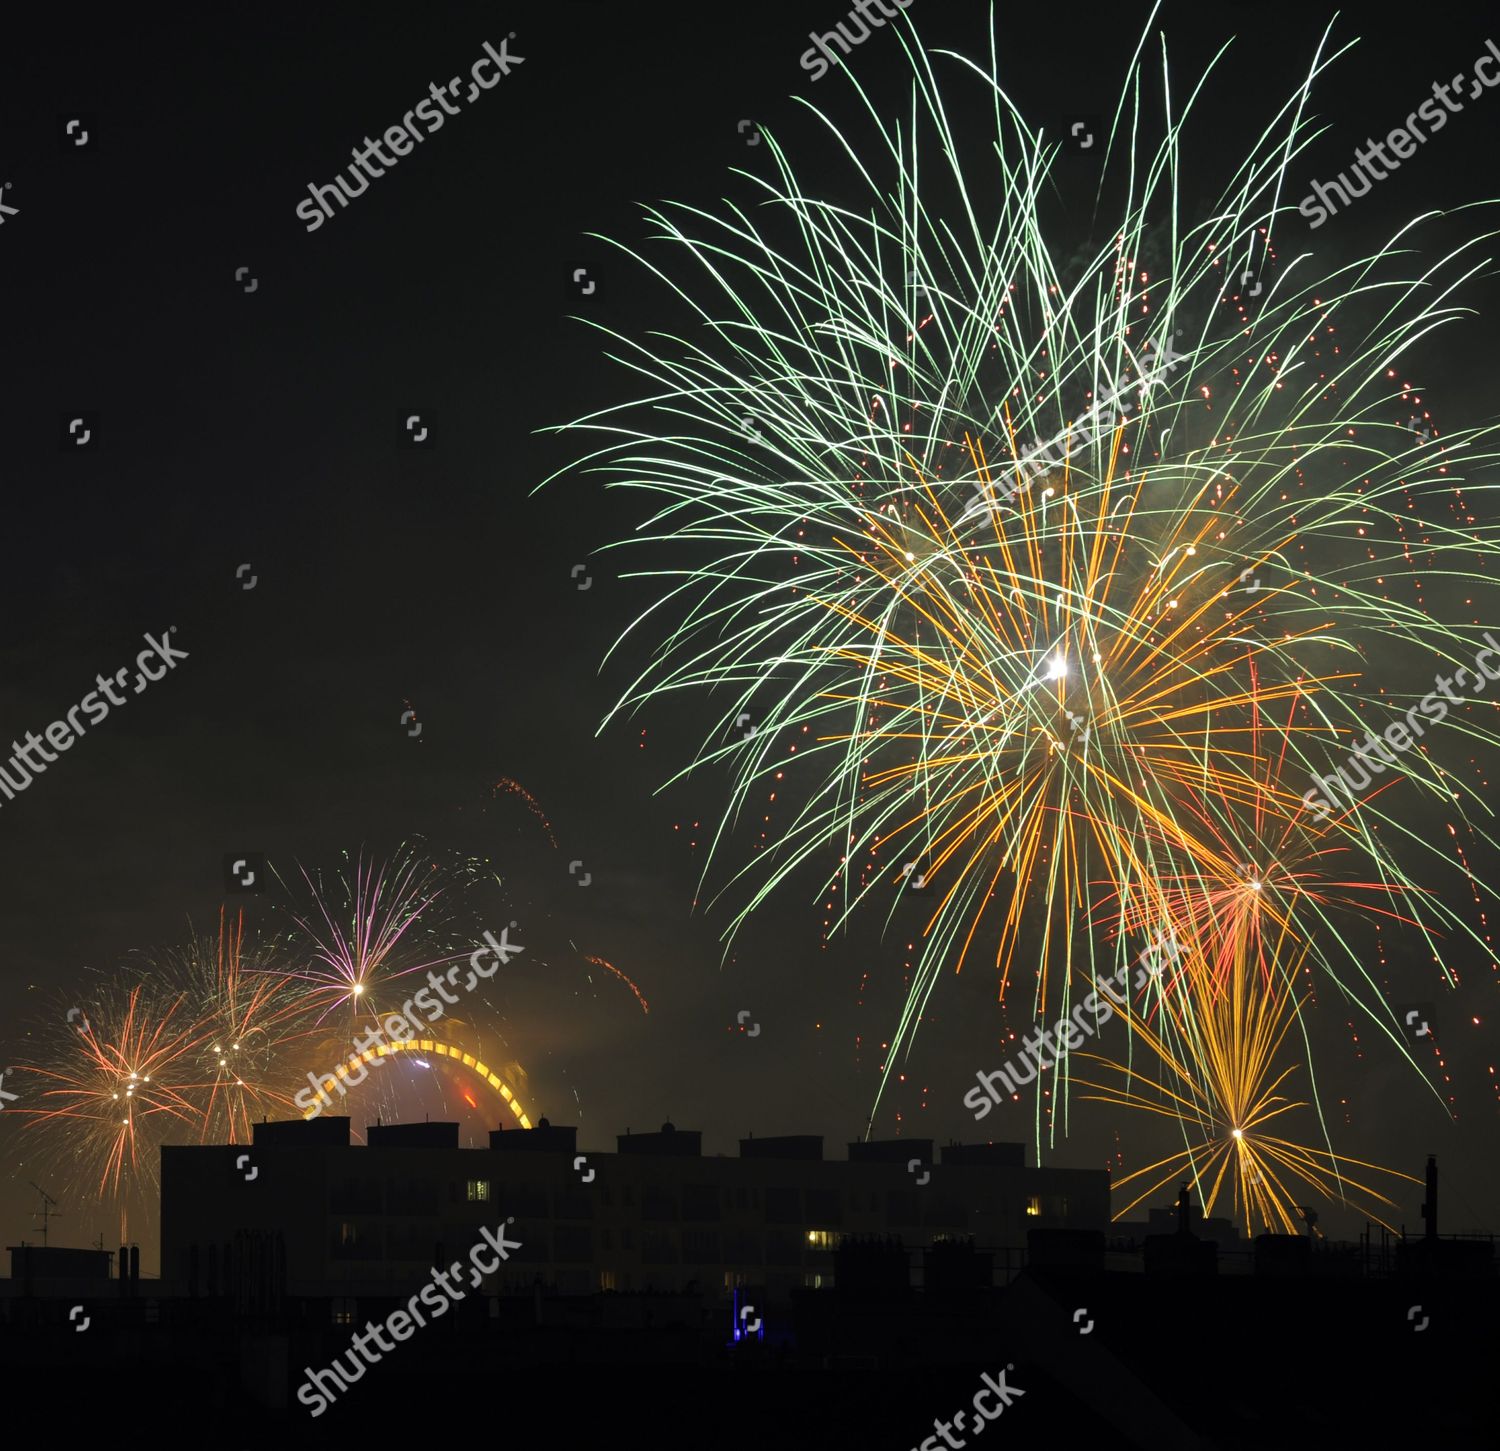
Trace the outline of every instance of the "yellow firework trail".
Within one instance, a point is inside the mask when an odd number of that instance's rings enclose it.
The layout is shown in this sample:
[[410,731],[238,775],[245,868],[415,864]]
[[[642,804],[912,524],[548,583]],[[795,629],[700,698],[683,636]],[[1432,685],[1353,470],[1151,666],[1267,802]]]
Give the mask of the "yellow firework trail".
[[1077,1055],[1103,1069],[1099,1079],[1073,1074],[1072,1086],[1092,1090],[1077,1096],[1172,1119],[1179,1127],[1187,1146],[1114,1182],[1115,1192],[1132,1197],[1115,1212],[1118,1219],[1186,1176],[1197,1186],[1206,1216],[1224,1199],[1246,1232],[1298,1232],[1297,1209],[1306,1189],[1325,1199],[1355,1206],[1369,1218],[1393,1228],[1370,1201],[1389,1210],[1396,1203],[1367,1180],[1381,1176],[1417,1184],[1411,1176],[1286,1137],[1298,1114],[1311,1114],[1312,1103],[1287,1096],[1299,1068],[1286,1043],[1300,1004],[1292,987],[1296,972],[1283,972],[1277,961],[1285,936],[1274,945],[1269,982],[1248,950],[1249,933],[1237,933],[1228,979],[1195,945],[1146,987],[1145,1002],[1132,1004],[1128,996],[1116,1007],[1153,1060],[1154,1074],[1096,1054]]

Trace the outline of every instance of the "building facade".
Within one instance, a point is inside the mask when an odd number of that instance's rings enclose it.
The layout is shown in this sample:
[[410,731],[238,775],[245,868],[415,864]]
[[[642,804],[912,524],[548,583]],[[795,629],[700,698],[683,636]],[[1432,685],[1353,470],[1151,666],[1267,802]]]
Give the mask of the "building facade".
[[700,1134],[666,1125],[657,1133],[618,1135],[615,1153],[576,1149],[576,1128],[550,1125],[493,1132],[488,1149],[460,1149],[457,1124],[372,1126],[366,1147],[350,1145],[348,1118],[323,1118],[256,1125],[253,1145],[166,1147],[162,1150],[162,1277],[169,1294],[257,1294],[296,1299],[380,1297],[425,1277],[430,1269],[465,1257],[485,1227],[505,1225],[507,1238],[520,1243],[484,1287],[491,1294],[541,1288],[566,1295],[640,1291],[725,1295],[751,1284],[780,1299],[794,1287],[831,1285],[834,1249],[841,1237],[897,1238],[913,1250],[960,1237],[1019,1262],[1031,1228],[1106,1229],[1110,1196],[1106,1171],[1027,1167],[1019,1144],[950,1145],[935,1154],[932,1141],[910,1139],[850,1145],[847,1159],[825,1160],[819,1136],[744,1139],[738,1156],[703,1156]]

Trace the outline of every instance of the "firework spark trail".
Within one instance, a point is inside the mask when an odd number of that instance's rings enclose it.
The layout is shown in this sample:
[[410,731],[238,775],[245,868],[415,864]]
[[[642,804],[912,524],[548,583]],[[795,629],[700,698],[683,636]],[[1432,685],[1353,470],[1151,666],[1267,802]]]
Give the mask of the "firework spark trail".
[[197,1057],[201,1081],[183,1085],[183,1092],[201,1100],[200,1142],[249,1143],[255,1118],[284,1112],[294,1105],[284,1086],[294,1075],[293,1060],[317,1031],[308,1022],[308,991],[282,966],[278,944],[246,946],[243,910],[230,922],[221,907],[216,939],[193,936],[186,949],[139,969],[146,977],[179,983],[206,1035]]
[[[1266,993],[1276,991],[1273,955],[1293,947],[1338,984],[1341,962],[1360,964],[1359,948],[1340,924],[1375,919],[1420,928],[1407,899],[1431,895],[1409,880],[1348,878],[1345,874],[1359,856],[1341,831],[1322,828],[1306,812],[1282,817],[1266,809],[1268,802],[1291,800],[1278,779],[1285,760],[1260,756],[1259,793],[1247,799],[1237,776],[1218,777],[1184,799],[1169,840],[1162,836],[1163,858],[1174,844],[1187,843],[1178,864],[1163,861],[1149,897],[1140,893],[1132,905],[1106,891],[1097,901],[1095,926],[1123,940],[1150,936],[1164,921],[1174,941],[1196,945],[1212,975],[1208,980],[1217,992],[1230,982],[1243,953],[1248,953]],[[1363,987],[1377,1014],[1375,1019],[1412,1066],[1417,1067],[1401,1036],[1402,1026],[1371,975],[1359,966]],[[1254,731],[1260,734],[1258,699],[1253,708]]]
[[1176,1050],[1147,1014],[1125,1001],[1114,1008],[1129,1020],[1133,1038],[1153,1053],[1160,1075],[1153,1081],[1128,1065],[1091,1053],[1078,1055],[1101,1065],[1109,1076],[1106,1082],[1074,1076],[1074,1086],[1094,1090],[1079,1097],[1169,1118],[1178,1123],[1187,1147],[1114,1181],[1113,1187],[1134,1196],[1115,1213],[1119,1219],[1187,1173],[1198,1189],[1205,1217],[1226,1191],[1248,1237],[1259,1231],[1297,1233],[1296,1210],[1300,1193],[1287,1181],[1299,1181],[1324,1198],[1355,1206],[1368,1217],[1395,1230],[1360,1194],[1392,1209],[1394,1201],[1365,1180],[1374,1174],[1418,1184],[1412,1176],[1283,1137],[1282,1117],[1311,1106],[1285,1097],[1281,1090],[1296,1071],[1296,1064],[1278,1068],[1277,1059],[1301,1008],[1292,986],[1296,971],[1283,973],[1277,965],[1288,943],[1280,939],[1272,952],[1272,978],[1268,989],[1246,933],[1239,936],[1229,981],[1199,951],[1188,952],[1177,984],[1162,984],[1153,1001],[1185,1047]]
[[119,1205],[123,1236],[131,1202],[146,1203],[157,1181],[159,1147],[172,1125],[199,1126],[202,1108],[184,1085],[191,1081],[193,1060],[207,1033],[189,1011],[189,996],[139,982],[131,987],[107,986],[94,998],[81,1026],[56,1027],[67,1020],[60,1009],[48,1017],[50,1035],[39,1051],[16,1065],[18,1073],[35,1077],[37,1106],[16,1106],[24,1135],[38,1134],[37,1147],[59,1167],[98,1177],[92,1192]]
[[[605,435],[582,465],[657,505],[631,541],[665,553],[658,600],[614,647],[656,628],[659,646],[610,717],[682,690],[716,691],[727,707],[679,778],[709,761],[728,764],[734,788],[702,870],[716,871],[753,799],[772,792],[795,802],[789,824],[721,889],[747,892],[724,937],[805,865],[843,894],[840,924],[865,900],[901,905],[901,861],[922,860],[936,897],[889,1057],[908,1051],[941,971],[992,951],[1002,998],[1025,937],[1034,1010],[1049,1017],[1115,965],[1085,927],[1100,884],[1135,921],[1171,921],[1173,882],[1222,876],[1225,856],[1192,804],[1204,792],[1250,811],[1273,840],[1306,838],[1305,804],[1265,780],[1315,775],[1381,696],[1363,680],[1363,652],[1402,644],[1456,662],[1464,634],[1427,613],[1419,576],[1435,572],[1477,588],[1494,572],[1495,534],[1473,524],[1470,474],[1494,463],[1494,429],[1453,431],[1438,448],[1408,430],[1411,389],[1394,371],[1412,344],[1460,315],[1453,292],[1484,265],[1476,240],[1417,268],[1410,225],[1373,256],[1323,272],[1306,256],[1282,263],[1274,243],[1287,167],[1315,133],[1304,113],[1325,53],[1194,221],[1181,191],[1184,129],[1202,106],[1212,67],[1179,106],[1164,82],[1159,128],[1140,49],[1131,62],[1112,125],[1098,204],[1118,207],[1074,268],[1046,211],[1059,147],[1028,127],[990,66],[922,52],[907,18],[898,26],[913,67],[910,123],[887,126],[882,109],[849,77],[879,139],[859,149],[824,112],[808,107],[856,168],[864,203],[818,201],[768,134],[775,178],[744,177],[769,205],[717,215],[688,206],[647,212],[685,267],[673,270],[624,246],[696,316],[695,340],[660,329],[643,343],[602,329],[648,392],[570,426]],[[1447,854],[1383,796],[1338,819],[1323,848],[1350,861],[1344,875],[1399,894],[1429,949],[1446,932],[1494,959],[1485,939],[1439,893],[1421,897],[1403,857]],[[933,66],[952,59],[992,99],[997,136],[972,188]],[[1444,770],[1435,748],[1401,756],[1393,780],[1446,804],[1469,833],[1481,793]],[[1346,938],[1336,934],[1311,960],[1396,1038],[1380,988]],[[1308,888],[1296,908],[1327,925],[1329,892]],[[1079,411],[1108,385],[1114,402],[1084,427]],[[1414,604],[1394,597],[1388,576],[1417,581]],[[1035,469],[1040,440],[1057,438],[1060,459]],[[755,703],[753,737],[730,728]],[[1473,721],[1467,735],[1493,746],[1496,733]]]
[[339,873],[336,888],[325,890],[322,880],[301,869],[302,879],[313,899],[314,909],[294,918],[310,944],[310,963],[293,975],[309,985],[313,997],[321,1008],[319,1023],[346,1003],[353,1013],[380,1013],[373,995],[398,978],[449,966],[467,954],[420,941],[427,929],[442,920],[430,911],[454,882],[415,852],[405,852],[388,864],[366,866],[361,856],[351,874]]
[[538,822],[552,847],[557,848],[558,844],[551,824],[537,799],[518,782],[509,777],[501,777],[491,788],[492,798],[502,793],[518,796]]
[[[345,1082],[359,1065],[377,1060],[385,1070],[391,1049],[350,1054],[350,1032],[365,1023],[383,1026],[374,999],[409,973],[469,960],[478,934],[453,911],[463,890],[500,879],[481,861],[460,856],[439,870],[405,849],[384,866],[360,864],[325,894],[321,874],[301,873],[315,900],[291,911],[298,930],[265,937],[252,935],[244,913],[221,909],[215,933],[192,933],[180,949],[133,952],[98,984],[57,995],[27,1034],[28,1047],[16,1055],[16,1072],[27,1088],[5,1118],[19,1129],[19,1144],[78,1195],[119,1213],[122,1243],[132,1222],[152,1220],[161,1146],[168,1142],[249,1143],[258,1118],[298,1114],[307,1069],[329,1069]],[[533,1102],[526,1073],[475,993],[468,1016],[420,1004],[443,1023],[435,1028],[423,1019],[386,1035],[423,1068],[443,1059],[455,1088],[473,1107],[491,1090],[524,1128]],[[376,1074],[372,1113],[398,1122],[414,1101],[391,1074]],[[353,1025],[330,1015],[346,1000],[353,1004]],[[596,958],[636,991],[625,974]]]
[[590,954],[583,954],[585,960],[607,970],[627,985],[640,1005],[644,1014],[649,1014],[649,1006],[638,985],[624,972],[602,957]]

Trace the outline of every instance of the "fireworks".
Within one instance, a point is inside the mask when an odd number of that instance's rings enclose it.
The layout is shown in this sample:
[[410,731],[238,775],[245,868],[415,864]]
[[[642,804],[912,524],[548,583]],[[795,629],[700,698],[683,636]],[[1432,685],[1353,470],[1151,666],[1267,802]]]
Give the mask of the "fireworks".
[[1295,1080],[1297,1064],[1277,1068],[1299,1005],[1292,990],[1295,973],[1283,976],[1277,962],[1288,943],[1283,939],[1272,954],[1269,982],[1245,949],[1249,937],[1240,936],[1227,979],[1197,951],[1186,954],[1176,981],[1165,986],[1152,1009],[1120,1005],[1135,1036],[1156,1058],[1160,1076],[1154,1081],[1121,1063],[1091,1054],[1079,1056],[1102,1063],[1109,1077],[1105,1083],[1074,1076],[1074,1086],[1094,1089],[1081,1097],[1175,1119],[1188,1147],[1120,1178],[1112,1187],[1133,1197],[1116,1212],[1121,1217],[1186,1173],[1197,1184],[1206,1216],[1224,1196],[1247,1232],[1297,1232],[1298,1182],[1328,1199],[1355,1203],[1363,1214],[1395,1230],[1367,1200],[1390,1209],[1395,1202],[1363,1179],[1382,1176],[1418,1183],[1410,1176],[1289,1139],[1282,1119],[1312,1106],[1289,1098],[1281,1091]]
[[[656,631],[657,650],[615,713],[688,689],[713,694],[723,712],[688,769],[721,762],[733,779],[704,875],[719,866],[746,818],[765,825],[722,892],[738,893],[725,938],[797,871],[822,872],[834,929],[866,902],[893,914],[911,885],[926,891],[919,950],[889,1056],[906,1055],[942,972],[982,963],[1037,1016],[1058,1016],[1135,952],[1131,933],[1179,932],[1209,964],[1183,987],[1183,1022],[1209,1021],[1244,976],[1241,1018],[1281,1041],[1303,1008],[1241,926],[1263,922],[1300,947],[1299,969],[1348,993],[1396,1041],[1394,1013],[1339,918],[1375,899],[1438,960],[1438,937],[1465,939],[1492,961],[1487,942],[1441,895],[1418,890],[1411,860],[1450,850],[1413,832],[1395,798],[1439,801],[1467,834],[1466,789],[1443,766],[1445,743],[1397,758],[1395,788],[1319,825],[1302,794],[1333,754],[1391,708],[1363,663],[1374,648],[1442,664],[1466,653],[1463,632],[1428,611],[1421,575],[1435,569],[1477,592],[1494,569],[1495,539],[1474,526],[1465,474],[1494,460],[1489,432],[1414,433],[1400,357],[1423,334],[1454,319],[1450,290],[1475,268],[1466,246],[1408,276],[1401,246],[1332,270],[1277,251],[1286,167],[1309,133],[1302,87],[1247,154],[1228,157],[1220,195],[1194,214],[1182,141],[1204,93],[1153,120],[1150,75],[1132,61],[1109,140],[1091,241],[1055,215],[1057,143],[1030,128],[1000,87],[996,65],[925,55],[912,41],[912,118],[857,143],[816,110],[858,175],[835,204],[814,197],[772,136],[775,180],[747,177],[766,205],[716,215],[690,206],[648,213],[680,265],[648,265],[695,313],[693,342],[660,328],[645,343],[610,335],[649,390],[643,400],[573,424],[606,435],[587,467],[656,505],[632,541],[649,548],[661,599],[626,635]],[[1245,1134],[1273,1113],[1259,1093],[1268,1065],[1215,1068],[1216,1036],[1131,1021],[1138,1037],[1182,1077],[1173,1112],[1241,1128],[1238,1159],[1270,1182],[1273,1166],[1312,1175],[1314,1162]],[[949,63],[993,105],[993,145],[954,136],[935,67]],[[1273,1220],[1276,1192],[1243,1182],[1236,1192]],[[1467,735],[1493,745],[1492,729],[1466,718]]]
[[307,943],[308,962],[293,974],[306,983],[320,1010],[319,1022],[347,1003],[351,1019],[362,1012],[378,1016],[386,1008],[385,989],[399,978],[446,967],[464,956],[436,938],[447,919],[433,909],[445,892],[457,890],[459,878],[422,859],[419,853],[404,850],[390,863],[378,867],[359,858],[352,869],[335,874],[331,881],[302,869],[301,881],[312,898],[312,906],[301,909],[295,919]]
[[606,970],[624,983],[630,990],[641,1007],[643,1014],[649,1014],[649,1005],[637,984],[627,975],[613,964],[602,958],[591,954],[584,954],[584,960]]
[[249,1143],[255,1118],[283,1114],[294,1105],[285,1088],[295,1074],[294,1056],[314,1031],[307,1026],[307,996],[281,966],[274,946],[253,946],[246,952],[243,911],[230,920],[222,908],[215,940],[194,936],[185,950],[169,955],[159,970],[153,966],[148,976],[181,983],[204,1035],[197,1049],[197,1081],[184,1089],[200,1107],[197,1118],[200,1142]]
[[130,1206],[144,1207],[157,1183],[159,1147],[173,1127],[196,1130],[203,1112],[194,1092],[197,1053],[208,1032],[192,1015],[187,994],[143,983],[106,985],[94,996],[87,1013],[68,1018],[58,1006],[43,1027],[41,1043],[16,1066],[26,1089],[23,1102],[15,1106],[26,1142],[61,1173],[78,1173],[93,1193],[118,1205],[122,1241],[128,1232]]
[[215,935],[194,933],[181,949],[130,954],[121,968],[92,989],[58,998],[32,1033],[30,1050],[16,1060],[21,1093],[11,1115],[37,1156],[79,1193],[118,1208],[121,1230],[151,1216],[161,1147],[168,1142],[249,1143],[256,1120],[297,1116],[308,1070],[335,1072],[340,1083],[363,1081],[365,1065],[378,1060],[368,1097],[354,1100],[369,1121],[409,1118],[414,1104],[423,1112],[462,1113],[461,1101],[491,1124],[496,1106],[525,1127],[534,1104],[527,1076],[501,1032],[486,1025],[497,1014],[476,991],[460,1016],[431,997],[441,1027],[423,1026],[364,1054],[350,1051],[357,1028],[390,1020],[404,998],[430,999],[430,983],[412,975],[470,959],[478,933],[456,910],[462,895],[492,874],[474,859],[456,859],[438,868],[405,849],[387,864],[359,861],[345,874],[300,873],[301,891],[279,906],[294,925],[277,935],[255,936],[242,913],[221,911]]
[[[480,930],[459,908],[469,893],[487,881],[500,885],[500,879],[480,860],[456,857],[437,863],[419,849],[404,849],[381,867],[360,861],[331,880],[302,871],[301,883],[312,895],[312,906],[299,905],[287,950],[306,965],[291,969],[290,976],[303,984],[321,1033],[310,1077],[363,1089],[360,1101],[367,1119],[404,1119],[419,1100],[443,1114],[461,1112],[450,1094],[487,1119],[490,1107],[479,1097],[493,1092],[523,1127],[529,1127],[530,1091],[523,1071],[503,1042],[484,1044],[482,995],[474,995],[475,974],[468,966]],[[438,986],[455,964],[465,964],[468,1007],[442,1006],[460,1001]],[[296,1109],[306,1118],[324,1110],[302,1100]],[[418,1011],[442,1022],[430,1027]],[[415,998],[412,1020],[401,1017]]]
[[513,795],[519,798],[540,826],[551,846],[556,849],[558,844],[551,824],[537,799],[518,782],[509,777],[502,777],[491,787],[491,799],[497,799],[503,794]]

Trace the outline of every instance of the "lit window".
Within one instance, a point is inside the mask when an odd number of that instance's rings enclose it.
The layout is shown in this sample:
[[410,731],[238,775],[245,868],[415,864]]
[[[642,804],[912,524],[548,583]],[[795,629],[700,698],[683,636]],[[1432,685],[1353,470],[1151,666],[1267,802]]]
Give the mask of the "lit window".
[[332,1300],[331,1305],[332,1323],[336,1325],[352,1325],[355,1311],[355,1302],[354,1298],[339,1297]]
[[490,1183],[486,1180],[469,1180],[467,1184],[467,1200],[471,1202],[490,1200]]
[[1039,1197],[1035,1196],[1028,1197],[1026,1208],[1026,1213],[1028,1217],[1039,1217],[1042,1212],[1041,1201]]
[[820,1249],[830,1249],[834,1247],[836,1237],[835,1232],[824,1230],[808,1230],[807,1235],[807,1243],[809,1247]]

